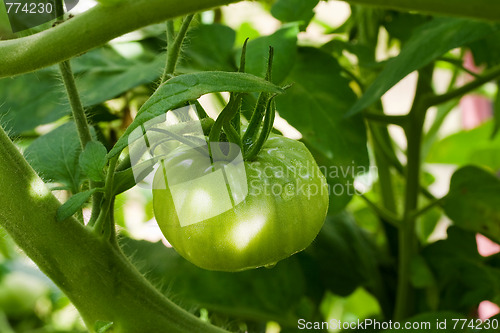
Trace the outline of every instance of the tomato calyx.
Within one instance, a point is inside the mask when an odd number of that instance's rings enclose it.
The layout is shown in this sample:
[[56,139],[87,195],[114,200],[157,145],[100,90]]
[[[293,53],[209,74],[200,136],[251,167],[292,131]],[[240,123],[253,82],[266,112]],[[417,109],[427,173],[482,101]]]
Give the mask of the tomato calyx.
[[[245,161],[254,159],[262,148],[272,130],[276,111],[275,104],[273,100],[276,94],[262,92],[259,96],[248,125],[242,136],[240,117],[243,93],[236,93],[232,92],[228,103],[222,111],[213,125],[209,134],[209,143],[218,142],[226,140],[234,144],[239,147],[243,155]],[[274,51],[270,46],[269,51],[268,64],[265,79],[270,82],[272,77],[272,67]],[[245,72],[245,64],[246,50],[248,39],[243,44],[239,72]]]

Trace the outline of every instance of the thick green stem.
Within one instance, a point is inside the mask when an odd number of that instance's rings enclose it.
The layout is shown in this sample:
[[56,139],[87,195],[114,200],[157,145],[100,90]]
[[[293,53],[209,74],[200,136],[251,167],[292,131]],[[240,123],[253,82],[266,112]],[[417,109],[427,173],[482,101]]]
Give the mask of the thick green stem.
[[399,248],[398,281],[394,319],[400,321],[405,319],[412,315],[414,302],[414,290],[410,282],[411,263],[418,249],[418,241],[415,232],[416,217],[414,213],[418,207],[418,199],[420,191],[421,151],[421,143],[426,112],[428,108],[428,96],[432,91],[431,85],[433,67],[429,66],[419,71],[416,95],[412,108],[409,113],[409,121],[405,129],[408,147],[407,148],[407,158],[405,199],[403,221],[399,231]]
[[420,152],[421,124],[416,122],[411,125],[407,131],[408,145],[408,165],[406,179],[405,212],[403,224],[401,226],[399,240],[399,266],[397,296],[395,310],[395,320],[403,320],[410,316],[412,311],[413,297],[413,289],[410,283],[410,265],[416,251],[415,222],[415,217],[411,214],[417,207],[418,201],[420,166]]
[[0,53],[2,57],[0,64],[0,77],[7,77],[29,72],[64,61],[101,45],[112,39],[142,27],[194,12],[208,9],[238,1],[234,0],[204,0],[188,1],[166,0],[126,0],[115,6],[107,6],[99,4],[84,13],[45,31],[29,36],[12,40],[0,41]]
[[114,322],[114,333],[160,332],[196,332],[205,333],[226,331],[207,324],[176,306],[155,289],[136,269],[127,259],[118,248],[103,240],[72,218],[57,223],[55,216],[60,203],[50,192],[19,152],[2,129],[0,129],[0,208],[0,224],[11,236],[19,246],[39,267],[48,276],[53,280],[70,299],[80,312],[90,331],[94,332],[93,326],[97,320]]
[[174,74],[175,68],[177,64],[183,42],[187,32],[190,24],[194,16],[195,15],[191,14],[185,17],[182,24],[180,29],[175,38],[174,39],[172,35],[173,31],[171,23],[167,23],[167,41],[171,41],[167,46],[167,58],[163,76],[162,78],[162,82],[166,81]]

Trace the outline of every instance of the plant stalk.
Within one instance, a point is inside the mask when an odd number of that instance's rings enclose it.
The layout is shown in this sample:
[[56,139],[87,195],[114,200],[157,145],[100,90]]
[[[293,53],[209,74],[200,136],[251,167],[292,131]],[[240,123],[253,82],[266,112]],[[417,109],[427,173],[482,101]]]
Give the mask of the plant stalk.
[[471,92],[480,87],[486,83],[500,77],[500,66],[496,66],[473,81],[460,87],[456,89],[443,94],[434,96],[428,99],[429,106],[433,106],[448,102],[456,98],[462,97],[464,95]]
[[405,128],[405,132],[407,140],[407,158],[405,200],[403,218],[403,222],[399,230],[398,282],[394,318],[397,322],[408,318],[413,314],[414,296],[414,290],[411,284],[410,278],[411,270],[411,263],[418,250],[418,241],[415,231],[416,217],[414,213],[418,208],[418,199],[421,187],[420,183],[421,161],[421,144],[425,117],[428,107],[428,96],[433,92],[431,87],[433,67],[428,66],[419,71],[416,93],[412,108],[409,113],[409,120],[408,124]]
[[[70,104],[73,116],[77,129],[82,149],[83,152],[88,142],[92,141],[90,129],[81,99],[76,84],[70,61],[68,60],[59,64],[60,71]],[[96,218],[100,209],[100,204],[102,197],[102,193],[98,192],[92,196],[92,215],[90,219],[92,221]],[[92,189],[101,185],[93,181],[89,181],[89,188]],[[80,189],[74,189],[75,194]]]
[[167,21],[167,41],[171,42],[167,46],[167,58],[163,76],[162,78],[162,82],[166,81],[173,76],[176,67],[183,43],[185,37],[192,19],[193,21],[194,14],[190,14],[185,17],[182,24],[180,29],[174,39],[173,34],[173,28],[172,21]]
[[86,144],[92,140],[91,134],[83,106],[79,95],[74,76],[72,71],[71,66],[69,61],[65,61],[59,64],[60,71],[63,79],[64,84],[70,104],[72,111],[72,113],[78,132],[82,149],[85,149]]

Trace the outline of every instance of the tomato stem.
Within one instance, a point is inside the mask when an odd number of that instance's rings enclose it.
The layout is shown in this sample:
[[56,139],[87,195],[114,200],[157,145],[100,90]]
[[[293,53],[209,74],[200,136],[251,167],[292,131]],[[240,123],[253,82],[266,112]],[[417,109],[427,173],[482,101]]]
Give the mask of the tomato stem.
[[[91,133],[82,102],[80,97],[69,59],[59,64],[60,71],[67,94],[78,133],[82,150],[85,149],[88,142],[92,141]],[[95,220],[100,207],[100,203],[102,198],[102,193],[97,193],[97,192],[92,195],[92,213],[91,220]],[[101,186],[103,184],[89,180],[89,189]],[[73,194],[78,193],[80,189],[75,187],[73,190]],[[81,209],[78,213],[81,214]],[[82,216],[82,223],[83,221],[83,214]]]
[[168,47],[168,46],[173,44],[175,37],[175,33],[174,20],[172,19],[166,21],[166,31],[167,49]]
[[414,290],[410,282],[411,268],[412,261],[418,250],[418,242],[415,231],[416,221],[416,217],[414,213],[418,207],[418,199],[420,190],[421,154],[421,141],[426,113],[429,107],[428,100],[428,96],[433,92],[431,87],[433,67],[430,65],[420,70],[417,84],[416,95],[413,105],[409,113],[410,120],[405,130],[408,146],[408,160],[406,174],[405,203],[404,207],[403,222],[399,231],[399,248],[398,281],[394,319],[400,321],[405,319],[412,315],[413,311]]
[[84,108],[82,103],[71,67],[70,63],[69,61],[65,61],[59,64],[60,71],[71,107],[73,117],[77,128],[81,146],[83,150],[87,143],[91,141],[92,139],[86,115],[85,114]]

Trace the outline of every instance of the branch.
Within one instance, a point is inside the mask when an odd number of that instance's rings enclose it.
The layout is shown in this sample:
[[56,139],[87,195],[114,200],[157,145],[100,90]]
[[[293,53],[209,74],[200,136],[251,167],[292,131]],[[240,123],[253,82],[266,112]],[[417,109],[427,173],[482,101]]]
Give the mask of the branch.
[[128,0],[116,6],[97,5],[88,11],[52,28],[30,36],[0,42],[0,53],[2,57],[0,64],[0,77],[7,77],[29,72],[64,61],[101,45],[112,39],[145,26],[190,13],[224,5],[239,0],[204,0],[188,1],[166,0]]
[[472,71],[465,67],[462,60],[461,59],[457,59],[445,56],[442,56],[437,59],[438,61],[442,61],[452,65],[456,68],[461,70],[475,78],[479,78],[482,76],[481,75],[477,73]]
[[444,200],[445,199],[444,197],[442,198],[436,199],[432,201],[428,204],[422,208],[417,211],[416,211],[411,214],[412,218],[416,218],[420,216],[428,211],[433,208],[437,206],[443,206]]
[[477,79],[455,90],[445,93],[441,95],[433,96],[426,99],[426,103],[427,103],[429,107],[441,104],[462,96],[480,87],[484,84],[495,79],[500,76],[500,66],[496,66],[482,75]]
[[364,118],[371,121],[378,122],[384,124],[389,125],[393,124],[398,126],[403,127],[407,124],[408,120],[408,115],[389,115],[381,113],[376,113],[368,111],[364,111],[363,114]]
[[403,11],[418,11],[424,13],[473,18],[494,21],[500,21],[500,1],[494,0],[453,0],[452,2],[449,0],[343,0],[351,4],[365,5],[384,9],[393,9]]
[[361,193],[357,193],[366,203],[379,217],[380,218],[388,222],[392,225],[396,227],[400,227],[401,223],[401,220],[396,214],[381,206],[379,206],[375,203],[373,202],[363,194]]

